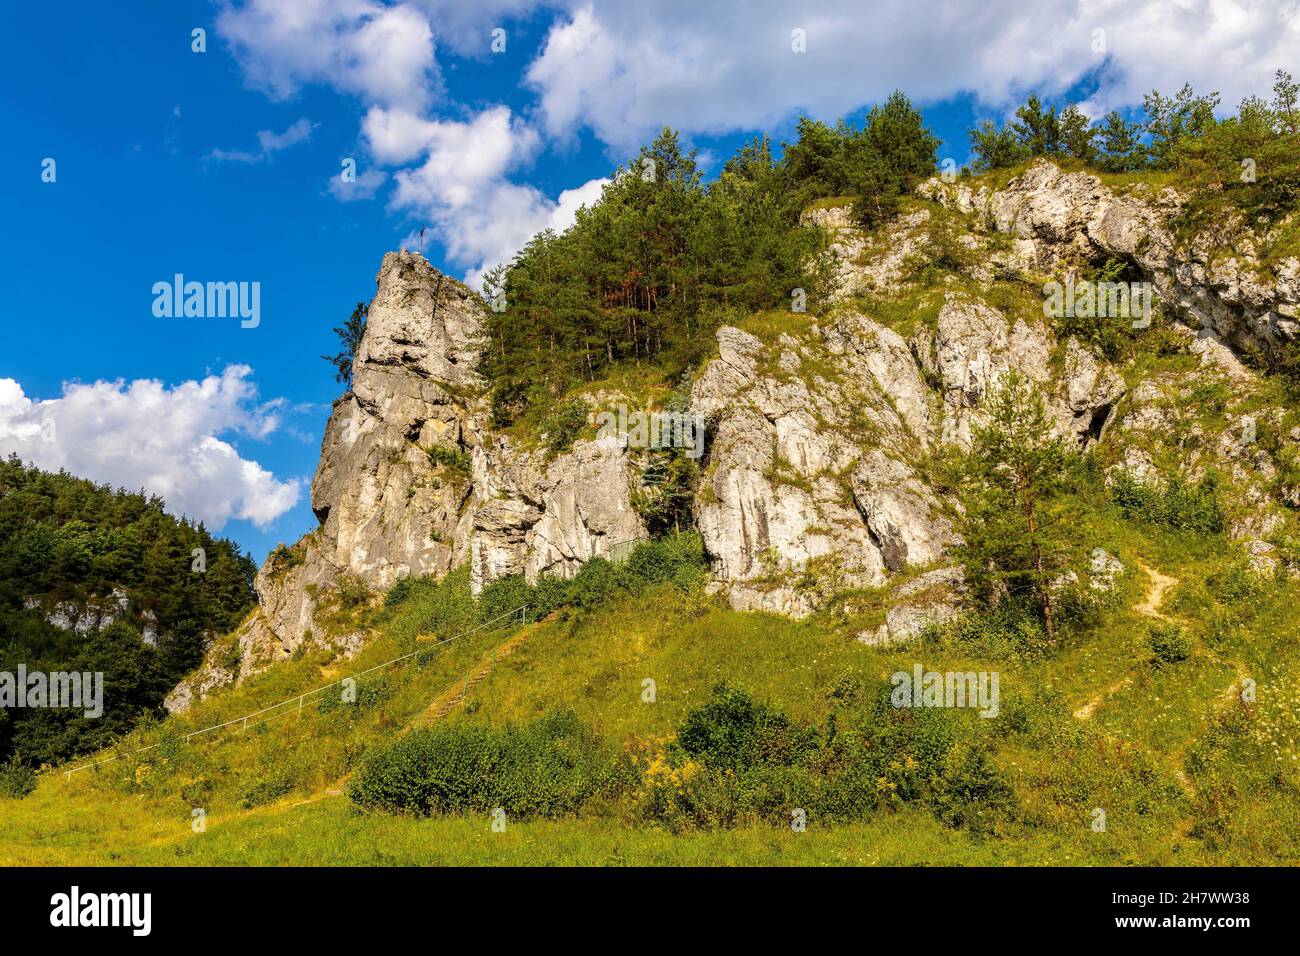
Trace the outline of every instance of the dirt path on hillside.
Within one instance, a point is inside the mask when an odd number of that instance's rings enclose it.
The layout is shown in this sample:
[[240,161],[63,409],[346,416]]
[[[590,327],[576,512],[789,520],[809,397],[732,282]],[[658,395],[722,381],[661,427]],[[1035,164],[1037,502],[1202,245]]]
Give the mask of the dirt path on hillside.
[[[273,814],[280,814],[299,807],[342,796],[344,785],[349,777],[344,777],[333,786],[304,797],[293,797],[250,809],[207,817],[204,822],[206,831],[230,823]],[[150,846],[169,846],[178,842],[175,836],[168,835],[149,841]]]
[[1139,563],[1139,567],[1149,576],[1150,582],[1144,600],[1134,608],[1139,613],[1162,620],[1169,620],[1169,617],[1159,610],[1169,589],[1180,583],[1178,578],[1166,575],[1155,569]]
[[[1177,620],[1161,610],[1170,591],[1180,583],[1178,579],[1139,562],[1138,567],[1149,577],[1148,585],[1142,600],[1133,607],[1136,612],[1159,621],[1171,622]],[[1238,698],[1249,677],[1248,669],[1240,662],[1226,660],[1212,653],[1212,658],[1221,664],[1232,667],[1235,673],[1233,682],[1217,697],[1219,709],[1232,705]],[[1082,720],[1090,719],[1099,707],[1114,694],[1134,683],[1132,676],[1127,676],[1109,686],[1075,710],[1072,716]],[[1194,797],[1196,791],[1195,785],[1183,768],[1186,752],[1186,745],[1168,754],[1167,764],[1187,794]]]
[[[1148,587],[1141,602],[1133,607],[1137,613],[1163,621],[1170,621],[1169,617],[1160,610],[1170,589],[1180,583],[1178,578],[1164,574],[1157,570],[1139,562],[1138,566],[1149,578]],[[1090,719],[1093,714],[1109,697],[1132,684],[1132,676],[1117,681],[1083,704],[1072,713],[1076,719]]]
[[1076,719],[1089,719],[1101,704],[1114,694],[1132,684],[1132,677],[1125,677],[1106,688],[1091,699],[1072,712]]

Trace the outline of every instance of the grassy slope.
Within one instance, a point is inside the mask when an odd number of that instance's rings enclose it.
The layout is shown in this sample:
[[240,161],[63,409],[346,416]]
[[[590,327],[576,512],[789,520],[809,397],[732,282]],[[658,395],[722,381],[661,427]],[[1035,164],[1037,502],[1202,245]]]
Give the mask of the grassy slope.
[[[874,649],[857,643],[826,619],[801,622],[729,610],[670,589],[625,599],[597,614],[548,621],[471,692],[469,703],[446,720],[524,720],[560,703],[572,706],[609,741],[662,738],[723,677],[775,702],[798,720],[820,719],[828,707],[826,692],[846,673],[884,674],[919,660],[929,669],[999,669],[1004,712],[1032,699],[1028,730],[994,732],[997,765],[1012,779],[1023,808],[1022,819],[992,840],[947,829],[921,808],[880,815],[863,824],[797,834],[765,828],[678,837],[606,818],[513,824],[499,834],[478,818],[406,819],[356,813],[336,788],[368,744],[390,738],[507,634],[493,634],[451,646],[433,660],[387,677],[388,697],[359,711],[296,715],[209,743],[187,746],[166,743],[168,726],[140,737],[165,740],[157,751],[72,777],[47,776],[31,798],[4,802],[0,822],[0,861],[7,864],[176,863],[963,863],[1243,863],[1300,861],[1298,838],[1286,822],[1296,817],[1295,741],[1297,657],[1296,586],[1284,584],[1232,606],[1215,602],[1204,581],[1229,563],[1221,544],[1147,532],[1115,519],[1103,533],[1129,569],[1124,606],[1049,660],[1025,662],[1009,656],[984,661],[945,647]],[[1179,578],[1160,610],[1187,623],[1196,640],[1192,659],[1161,671],[1149,666],[1145,617],[1136,609],[1146,585],[1139,561]],[[186,729],[228,717],[341,673],[299,660],[202,706],[182,724]],[[1210,746],[1203,742],[1216,715],[1240,707],[1232,693],[1239,670],[1257,675],[1260,698],[1248,738]],[[380,621],[378,638],[347,673],[409,648],[410,620]],[[240,801],[269,779],[271,802],[248,810]],[[207,807],[208,832],[190,831],[190,807]],[[1091,832],[1090,811],[1107,809],[1107,833]],[[643,679],[656,681],[657,702],[642,703]],[[1093,698],[1098,706],[1087,720],[1070,714]]]

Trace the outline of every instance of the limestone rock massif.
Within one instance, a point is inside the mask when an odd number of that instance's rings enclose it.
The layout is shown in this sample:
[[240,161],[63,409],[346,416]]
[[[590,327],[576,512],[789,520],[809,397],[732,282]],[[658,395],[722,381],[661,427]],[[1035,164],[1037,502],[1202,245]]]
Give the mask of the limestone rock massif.
[[[1136,266],[1185,325],[1241,349],[1253,346],[1268,350],[1295,339],[1300,332],[1300,259],[1286,259],[1272,272],[1258,268],[1258,238],[1238,223],[1224,223],[1188,242],[1178,242],[1170,221],[1183,202],[1175,190],[1168,187],[1152,198],[1118,192],[1103,185],[1099,177],[1083,172],[1067,173],[1049,162],[1039,162],[999,190],[931,179],[920,187],[921,194],[951,208],[972,214],[990,226],[1032,245],[1033,263],[1047,271],[1055,263],[1071,257],[1120,257]],[[1231,252],[1223,252],[1224,232],[1235,235]]]
[[[1101,447],[1111,475],[1123,471],[1141,479],[1169,472],[1159,441],[1180,433],[1190,390],[1221,387],[1248,393],[1258,377],[1239,360],[1242,349],[1278,349],[1298,335],[1300,264],[1288,259],[1271,272],[1260,269],[1248,239],[1226,256],[1208,239],[1179,244],[1169,223],[1182,202],[1171,189],[1154,196],[1115,192],[1093,176],[1038,163],[1000,189],[930,180],[917,191],[926,201],[869,238],[857,231],[845,207],[815,209],[804,219],[832,232],[833,301],[815,317],[793,316],[787,327],[718,329],[716,355],[694,372],[688,411],[707,424],[707,447],[693,509],[718,591],[735,607],[806,615],[837,590],[888,587],[892,604],[881,625],[859,636],[870,642],[905,640],[959,609],[963,586],[949,555],[958,538],[956,503],[938,497],[927,479],[927,462],[936,451],[968,448],[986,397],[1012,369],[1036,382],[1060,436],[1080,447]],[[404,575],[441,575],[467,562],[475,591],[508,574],[573,576],[583,563],[647,534],[633,504],[641,458],[617,436],[581,439],[558,456],[492,429],[477,359],[485,307],[476,295],[414,253],[385,255],[349,390],[333,406],[310,499],[320,526],[296,544],[273,553],[256,578],[260,607],[236,632],[234,649],[215,655],[168,699],[174,711],[307,645],[353,653],[366,637],[323,625],[340,590],[359,585],[380,593]],[[1196,376],[1153,376],[1135,383],[1085,341],[1058,335],[1048,319],[985,294],[999,275],[1051,276],[1118,257],[1153,285],[1199,370]],[[1218,427],[1195,422],[1200,440],[1176,439],[1192,478],[1209,466],[1225,468],[1256,498],[1230,528],[1262,565],[1271,559],[1265,539],[1291,507],[1275,456],[1232,436],[1246,423],[1226,420]],[[938,244],[935,230],[956,218],[958,251],[974,252],[974,264],[923,288],[913,317],[877,314],[877,302],[918,287],[917,268]]]
[[[1271,358],[1295,347],[1300,335],[1300,259],[1290,257],[1266,265],[1261,254],[1264,239],[1240,221],[1222,220],[1212,229],[1181,236],[1174,221],[1185,202],[1174,189],[1117,191],[1089,173],[1064,171],[1049,162],[1038,162],[999,190],[929,179],[917,192],[944,207],[969,216],[976,230],[1008,234],[1025,249],[1026,270],[1061,281],[1083,262],[1122,261],[1153,288],[1165,314],[1172,320],[1171,332],[1200,366],[1196,374],[1162,372],[1150,376],[1123,395],[1111,382],[1091,386],[1113,395],[1106,423],[1119,422],[1110,442],[1110,478],[1122,472],[1146,482],[1176,475],[1195,483],[1212,470],[1227,477],[1239,492],[1227,507],[1228,538],[1240,542],[1257,568],[1269,571],[1278,565],[1267,537],[1279,534],[1300,501],[1292,474],[1300,452],[1300,436],[1282,433],[1265,445],[1258,435],[1280,431],[1285,409],[1261,387],[1261,377],[1241,359],[1246,354]],[[1080,425],[1095,397],[1075,403],[1074,391],[1095,378],[1092,359],[1082,355],[1078,373],[1070,376],[1071,404]],[[1229,411],[1232,404],[1256,406],[1248,413]]]
[[483,384],[476,369],[483,302],[464,285],[438,272],[420,255],[401,251],[384,256],[349,391],[335,402],[325,430],[320,461],[311,489],[311,504],[321,525],[293,546],[274,551],[255,578],[259,607],[235,634],[237,669],[211,655],[200,670],[171,693],[166,705],[175,712],[214,690],[291,655],[302,645],[331,647],[346,655],[363,647],[365,634],[339,632],[321,624],[342,585],[353,583],[381,592],[405,575],[441,575],[469,560],[475,589],[511,573],[571,575],[592,556],[608,556],[613,546],[645,535],[630,501],[626,450],[610,441],[583,441],[553,460],[536,452],[516,452],[507,438],[489,432]]

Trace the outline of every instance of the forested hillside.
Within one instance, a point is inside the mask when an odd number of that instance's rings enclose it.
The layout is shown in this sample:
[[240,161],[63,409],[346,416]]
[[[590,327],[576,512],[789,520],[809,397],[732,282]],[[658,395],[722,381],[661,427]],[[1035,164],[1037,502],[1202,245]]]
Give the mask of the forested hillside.
[[883,221],[896,207],[900,196],[933,170],[938,143],[906,97],[896,92],[883,107],[872,110],[861,129],[840,122],[834,129],[807,117],[799,123],[799,138],[776,160],[767,136],[749,143],[726,163],[717,179],[705,185],[694,152],[683,152],[677,133],[667,129],[615,174],[598,204],[580,211],[576,223],[560,236],[549,230],[537,235],[509,266],[488,275],[487,296],[498,303],[485,341],[484,368],[495,381],[495,419],[501,426],[520,418],[530,403],[549,403],[575,383],[594,380],[616,364],[651,364],[671,378],[699,361],[711,346],[716,328],[759,310],[792,308],[800,312],[823,297],[827,276],[817,254],[824,238],[818,231],[800,228],[800,214],[811,201],[833,196],[858,196],[857,213],[865,226]]
[[[808,208],[834,200],[852,204],[856,225],[869,230],[891,219],[914,185],[937,170],[939,142],[905,94],[897,91],[859,126],[801,118],[795,139],[775,152],[768,136],[756,139],[731,156],[715,179],[705,183],[693,152],[684,152],[676,133],[668,129],[615,172],[598,203],[581,211],[574,226],[562,234],[542,231],[507,265],[488,275],[485,296],[494,306],[484,345],[484,369],[494,384],[496,425],[521,419],[530,405],[551,406],[576,384],[598,381],[620,366],[650,367],[671,383],[710,351],[717,327],[764,310],[820,313],[827,306],[825,258],[814,256],[827,236],[799,225]],[[1006,125],[983,124],[970,132],[971,163],[959,170],[949,159],[946,178],[1019,170],[1034,159],[1180,188],[1188,199],[1177,220],[1185,236],[1217,219],[1225,225],[1238,217],[1268,233],[1262,258],[1273,262],[1300,249],[1300,224],[1284,221],[1300,199],[1300,88],[1288,73],[1278,71],[1271,99],[1250,98],[1240,104],[1236,115],[1215,119],[1220,96],[1184,88],[1171,97],[1155,91],[1146,96],[1144,118],[1129,120],[1115,112],[1094,123],[1074,104],[1059,109],[1031,95]],[[1262,356],[1270,365],[1290,367],[1294,356]]]
[[87,720],[80,711],[43,708],[0,710],[0,758],[18,757],[25,764],[51,763],[101,746],[133,726],[142,713],[158,711],[165,694],[202,659],[206,641],[233,628],[253,604],[253,561],[232,542],[213,537],[204,527],[169,515],[159,497],[111,489],[64,473],[47,474],[12,457],[0,463],[0,671],[73,671],[104,672],[104,715]]

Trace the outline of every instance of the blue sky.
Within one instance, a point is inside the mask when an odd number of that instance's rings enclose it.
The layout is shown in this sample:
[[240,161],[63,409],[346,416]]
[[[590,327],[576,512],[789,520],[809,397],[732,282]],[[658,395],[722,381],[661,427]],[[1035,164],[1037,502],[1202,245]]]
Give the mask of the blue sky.
[[[981,7],[942,0],[876,4],[867,15],[861,3],[661,3],[656,8],[611,2],[288,0],[229,3],[173,0],[125,4],[80,3],[10,7],[0,40],[3,212],[0,253],[7,293],[6,346],[0,354],[0,451],[109,483],[163,493],[173,509],[204,519],[260,558],[278,541],[291,541],[315,525],[307,494],[329,405],[342,391],[319,354],[335,350],[331,328],[372,292],[380,258],[426,226],[430,261],[454,275],[471,279],[544,225],[563,225],[578,202],[598,195],[600,179],[660,125],[674,125],[716,165],[757,131],[788,137],[799,113],[856,117],[896,86],[911,94],[944,142],[939,155],[966,160],[966,131],[978,117],[1001,117],[1030,89],[1061,99],[1085,99],[1091,112],[1131,107],[1150,86],[1220,88],[1226,104],[1267,88],[1273,68],[1300,63],[1295,3],[993,2]],[[261,324],[247,330],[232,318],[157,318],[151,288],[178,273],[195,280],[260,282]],[[361,182],[345,187],[338,181],[343,158],[355,159]],[[206,52],[191,51],[193,29],[206,30]],[[806,52],[790,48],[795,29],[804,30]],[[56,161],[54,182],[41,181],[46,158]],[[504,31],[505,51],[492,52],[493,29]]]

